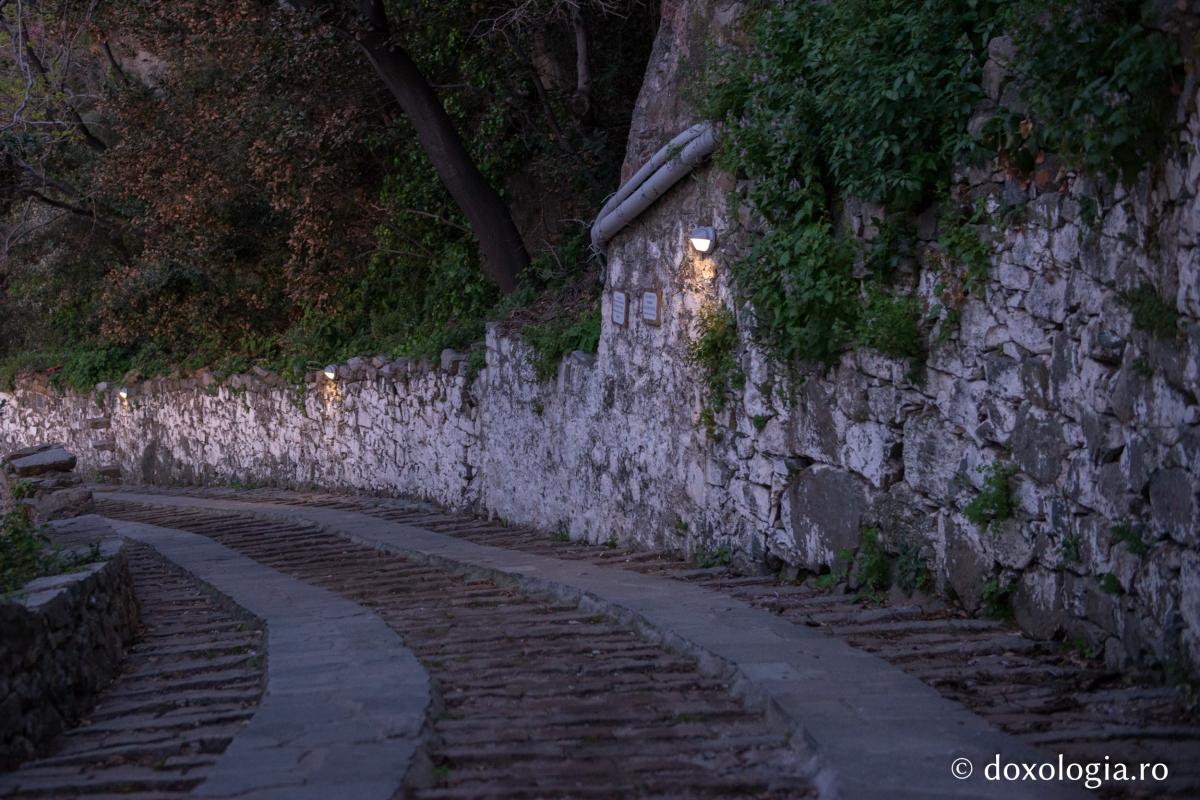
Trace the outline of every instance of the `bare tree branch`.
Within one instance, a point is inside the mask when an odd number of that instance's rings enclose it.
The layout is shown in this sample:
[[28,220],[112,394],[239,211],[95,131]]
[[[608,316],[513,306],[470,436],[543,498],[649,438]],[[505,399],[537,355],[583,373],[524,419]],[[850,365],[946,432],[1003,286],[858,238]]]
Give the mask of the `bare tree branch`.
[[[48,90],[56,88],[51,80],[49,72],[36,52],[32,43],[27,36],[23,35],[23,21],[19,16],[15,34],[7,19],[0,15],[0,26],[14,41],[14,57],[19,57],[17,41],[18,36],[26,58],[22,63],[27,76],[31,79],[34,72],[46,83]],[[87,146],[98,152],[107,149],[107,145],[93,133],[82,117],[73,103],[68,102],[66,111]],[[21,12],[21,0],[17,1],[18,16]],[[94,1],[89,7],[87,12],[89,16],[94,7]],[[73,46],[74,36],[71,44],[63,49],[69,50]],[[26,86],[33,86],[30,79]]]

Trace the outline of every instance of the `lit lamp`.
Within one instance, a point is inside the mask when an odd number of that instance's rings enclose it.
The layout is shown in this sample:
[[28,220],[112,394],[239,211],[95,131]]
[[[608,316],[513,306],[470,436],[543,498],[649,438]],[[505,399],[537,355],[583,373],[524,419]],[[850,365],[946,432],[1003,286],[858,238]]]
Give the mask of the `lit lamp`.
[[716,231],[711,227],[697,227],[690,235],[690,241],[693,248],[700,253],[708,253],[714,248],[716,241]]
[[127,400],[129,396],[129,388],[124,386],[119,389],[118,394],[121,400]]
[[323,370],[325,377],[329,380],[335,380],[337,373],[337,369],[336,365],[328,365]]

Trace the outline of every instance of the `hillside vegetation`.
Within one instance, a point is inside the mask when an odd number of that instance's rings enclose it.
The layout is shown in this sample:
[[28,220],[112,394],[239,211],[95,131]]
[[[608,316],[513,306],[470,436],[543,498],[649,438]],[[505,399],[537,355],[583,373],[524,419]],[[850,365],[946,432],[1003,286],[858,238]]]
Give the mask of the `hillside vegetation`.
[[[480,237],[446,189],[410,121],[353,37],[371,28],[304,7],[245,0],[183,0],[172,4],[116,0],[104,5],[0,4],[0,85],[4,190],[0,202],[0,386],[22,369],[49,371],[60,383],[82,388],[133,369],[145,375],[209,365],[235,371],[257,362],[297,379],[313,367],[355,354],[426,356],[478,342],[489,317],[533,324],[529,338],[548,360],[573,341],[595,346],[597,269],[588,265],[585,226],[618,180],[632,112],[655,33],[659,4],[646,0],[374,1],[445,109],[480,174],[500,193],[532,259],[505,297],[481,266]],[[742,18],[751,46],[714,57],[700,113],[721,123],[720,166],[748,180],[745,200],[767,225],[748,256],[731,264],[738,290],[754,307],[755,335],[783,360],[830,360],[847,347],[864,344],[898,357],[920,357],[922,310],[895,287],[896,268],[911,259],[918,217],[936,209],[942,247],[961,268],[967,293],[987,269],[988,248],[973,231],[988,212],[950,190],[954,166],[995,160],[1014,175],[1030,176],[1048,156],[1102,181],[1130,180],[1162,153],[1193,45],[1186,27],[1164,28],[1153,4],[1120,0],[896,0],[823,3],[759,1]],[[841,228],[842,209],[853,200],[882,208],[878,234],[868,246]],[[1015,76],[1013,92],[989,102],[984,64],[1001,56]]]

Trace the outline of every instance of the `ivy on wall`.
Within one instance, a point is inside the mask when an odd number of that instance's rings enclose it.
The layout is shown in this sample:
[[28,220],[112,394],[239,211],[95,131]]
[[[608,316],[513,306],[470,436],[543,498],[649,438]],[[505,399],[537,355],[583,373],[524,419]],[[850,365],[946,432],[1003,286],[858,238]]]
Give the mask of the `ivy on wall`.
[[[1166,138],[1181,61],[1177,47],[1144,17],[1143,4],[1121,0],[1016,0],[845,0],[835,3],[763,1],[747,17],[754,46],[718,64],[710,77],[705,111],[723,124],[718,163],[749,182],[745,200],[767,224],[746,257],[732,266],[739,292],[754,306],[754,335],[784,362],[806,359],[828,361],[854,343],[890,350],[893,355],[917,353],[910,339],[919,319],[919,307],[882,304],[893,270],[913,249],[912,219],[925,208],[947,204],[949,176],[955,163],[1021,151],[1033,162],[1039,151],[1054,150],[1073,167],[1093,174],[1131,176],[1157,154]],[[990,41],[1011,34],[1016,51],[1014,108],[1000,108],[978,139],[968,133],[968,122],[984,100],[983,73]],[[881,205],[886,213],[879,235],[869,248],[837,227],[841,205],[850,197]],[[986,267],[987,249],[962,239],[962,226],[947,226],[959,238],[943,243],[949,258],[968,252],[972,283],[978,284]],[[867,276],[855,277],[854,265],[861,254]],[[950,207],[954,217],[974,211]]]

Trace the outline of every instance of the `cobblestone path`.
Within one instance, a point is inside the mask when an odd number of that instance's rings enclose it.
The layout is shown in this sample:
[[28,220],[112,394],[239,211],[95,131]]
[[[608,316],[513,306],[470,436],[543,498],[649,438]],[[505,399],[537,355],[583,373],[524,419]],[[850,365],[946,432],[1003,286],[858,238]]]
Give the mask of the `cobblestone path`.
[[252,618],[233,612],[217,601],[186,574],[161,559],[148,546],[130,545],[127,549],[134,588],[140,603],[143,628],[138,642],[130,650],[120,675],[102,694],[83,724],[59,737],[48,756],[28,762],[14,772],[0,774],[0,798],[129,798],[136,800],[183,797],[202,781],[206,771],[253,714],[263,689],[262,627]]
[[769,576],[739,576],[726,566],[697,569],[695,564],[660,554],[572,542],[537,531],[488,522],[467,514],[446,513],[428,504],[363,497],[264,490],[238,491],[218,489],[177,493],[350,510],[459,537],[482,544],[679,579],[745,600],[803,626],[817,627],[894,663],[997,725],[1051,754],[1075,762],[1167,763],[1170,780],[1151,789],[1130,783],[1102,787],[1101,797],[1200,797],[1200,699],[1193,688],[1169,685],[1159,674],[1122,674],[1104,669],[1104,664],[1055,642],[1034,641],[1004,622],[971,617],[930,598],[912,600],[896,593],[872,603],[856,602],[852,596],[820,590],[810,582],[798,584]]
[[250,516],[115,503],[98,497],[105,516],[199,533],[286,574],[337,593],[371,609],[401,635],[433,677],[443,706],[433,721],[427,768],[414,770],[408,792],[421,798],[537,797],[753,797],[788,798],[814,796],[802,754],[757,715],[747,712],[722,683],[704,676],[691,661],[642,640],[633,631],[570,607],[530,598],[501,587],[417,564],[303,525],[261,521]]

